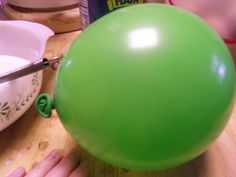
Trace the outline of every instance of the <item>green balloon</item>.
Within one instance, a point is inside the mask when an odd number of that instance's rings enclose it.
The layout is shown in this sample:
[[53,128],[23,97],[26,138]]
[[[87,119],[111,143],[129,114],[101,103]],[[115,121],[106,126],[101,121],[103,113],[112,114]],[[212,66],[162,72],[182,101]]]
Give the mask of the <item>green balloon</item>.
[[84,31],[73,44],[65,56],[56,77],[54,101],[56,109],[61,120],[65,127],[82,147],[97,158],[116,166],[130,169],[149,170],[165,169],[179,165],[194,158],[206,150],[207,146],[217,138],[227,123],[233,104],[235,85],[235,73],[233,61],[224,43],[215,31],[199,18],[186,11],[164,5],[150,4],[145,4],[120,9],[101,18]]

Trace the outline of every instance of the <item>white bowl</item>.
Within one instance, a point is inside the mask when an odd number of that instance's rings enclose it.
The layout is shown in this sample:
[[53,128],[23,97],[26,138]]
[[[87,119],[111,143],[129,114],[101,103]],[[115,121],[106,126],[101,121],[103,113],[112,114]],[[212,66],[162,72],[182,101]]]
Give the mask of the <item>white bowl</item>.
[[[40,24],[30,22],[22,21],[0,21],[0,55],[16,56],[24,59],[30,62],[37,60],[43,57],[44,52],[45,48],[45,44],[49,36],[53,35],[53,32],[48,28]],[[40,90],[42,82],[42,71],[40,71],[25,77],[16,80],[1,84],[0,87],[0,131],[7,127],[23,115],[27,111],[34,101],[38,94]]]

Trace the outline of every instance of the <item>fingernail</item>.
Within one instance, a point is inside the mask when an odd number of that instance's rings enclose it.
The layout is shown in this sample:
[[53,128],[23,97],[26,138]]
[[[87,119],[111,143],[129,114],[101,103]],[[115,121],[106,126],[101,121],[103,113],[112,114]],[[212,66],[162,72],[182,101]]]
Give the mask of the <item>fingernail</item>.
[[46,159],[51,160],[55,160],[61,157],[61,155],[58,150],[53,150],[46,158]]
[[13,173],[12,173],[5,176],[5,177],[18,176],[23,176],[25,173],[25,169],[22,167],[17,168]]

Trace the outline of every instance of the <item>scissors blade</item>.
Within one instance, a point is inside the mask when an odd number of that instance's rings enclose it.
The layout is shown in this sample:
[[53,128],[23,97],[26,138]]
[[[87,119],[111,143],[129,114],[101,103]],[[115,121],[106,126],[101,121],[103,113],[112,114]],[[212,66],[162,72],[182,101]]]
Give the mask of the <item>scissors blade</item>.
[[44,69],[48,67],[50,67],[55,70],[57,67],[62,57],[62,56],[60,57],[54,57],[53,59],[49,60],[45,58],[41,59],[29,64],[23,66],[14,70],[8,72],[1,75],[0,76],[0,83],[3,83],[9,81],[14,80],[21,77],[34,73],[40,70]]

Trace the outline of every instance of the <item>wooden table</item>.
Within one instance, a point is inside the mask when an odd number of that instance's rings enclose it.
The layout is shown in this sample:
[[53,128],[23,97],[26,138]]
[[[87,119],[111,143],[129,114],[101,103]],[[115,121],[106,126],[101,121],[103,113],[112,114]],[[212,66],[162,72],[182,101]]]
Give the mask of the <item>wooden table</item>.
[[[76,146],[74,141],[64,129],[57,116],[55,111],[50,119],[41,118],[37,113],[33,106],[21,117],[21,118],[8,128],[0,133],[0,177],[1,177],[17,168],[18,166],[22,166],[29,170],[36,162],[40,160],[53,149],[60,149],[66,152],[72,147]],[[89,172],[89,177],[236,177],[236,105],[230,119],[230,120],[225,130],[217,140],[209,147],[208,151],[196,159],[182,166],[169,170],[149,172],[139,172],[116,168],[102,162],[91,156],[81,149],[81,154],[82,160],[87,161],[87,169]],[[68,48],[72,42],[80,32],[75,32],[60,34],[53,37],[48,41],[46,48],[45,56],[49,58],[64,53]],[[44,70],[44,79],[41,92],[46,92],[52,94],[55,72],[48,70]]]

